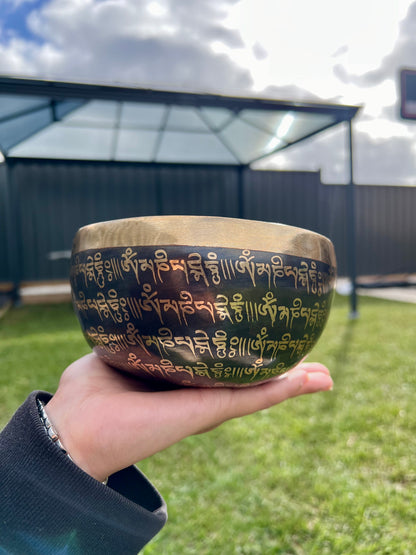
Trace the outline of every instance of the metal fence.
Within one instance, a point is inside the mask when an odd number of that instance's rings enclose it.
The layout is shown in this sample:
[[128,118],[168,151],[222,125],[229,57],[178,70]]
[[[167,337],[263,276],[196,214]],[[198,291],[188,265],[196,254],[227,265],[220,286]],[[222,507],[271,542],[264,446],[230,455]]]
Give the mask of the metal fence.
[[[68,275],[68,258],[74,234],[79,227],[92,222],[136,216],[160,214],[188,214],[225,216],[279,222],[311,229],[331,237],[335,245],[340,275],[348,275],[347,250],[346,186],[322,185],[319,172],[275,172],[216,166],[142,165],[138,164],[31,160],[10,160],[7,167],[0,165],[0,282],[66,279]],[[401,273],[416,273],[415,241],[416,237],[416,187],[356,186],[357,275],[367,275]]]

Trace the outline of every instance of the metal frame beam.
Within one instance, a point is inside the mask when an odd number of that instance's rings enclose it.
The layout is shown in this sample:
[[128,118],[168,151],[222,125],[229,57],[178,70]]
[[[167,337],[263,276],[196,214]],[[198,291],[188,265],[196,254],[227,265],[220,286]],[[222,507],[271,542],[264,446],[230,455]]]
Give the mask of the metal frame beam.
[[185,106],[224,107],[238,112],[244,109],[273,110],[288,110],[314,113],[331,114],[336,119],[334,124],[352,119],[359,108],[355,106],[340,105],[319,103],[306,103],[244,97],[234,97],[212,94],[180,92],[94,84],[84,84],[31,79],[6,77],[0,77],[0,92],[10,94],[17,94],[48,97],[55,100],[64,99],[80,99],[89,100],[93,99],[144,102],[182,105]]

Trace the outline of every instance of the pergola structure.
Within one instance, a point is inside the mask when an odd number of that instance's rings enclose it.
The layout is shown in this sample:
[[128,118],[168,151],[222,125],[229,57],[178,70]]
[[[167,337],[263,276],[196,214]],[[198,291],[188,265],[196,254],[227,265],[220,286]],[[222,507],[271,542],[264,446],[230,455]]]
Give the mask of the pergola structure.
[[[245,97],[236,97],[92,84],[86,84],[7,77],[0,77],[0,152],[6,165],[9,159],[21,158],[116,161],[122,162],[235,165],[244,168],[259,160],[291,146],[341,123],[347,123],[349,132],[349,167],[350,171],[348,203],[350,278],[352,283],[351,314],[356,315],[356,294],[354,199],[352,140],[352,120],[358,111],[358,107],[332,104],[294,102]],[[13,238],[12,227],[13,206],[7,208],[8,220],[8,250],[12,267]]]

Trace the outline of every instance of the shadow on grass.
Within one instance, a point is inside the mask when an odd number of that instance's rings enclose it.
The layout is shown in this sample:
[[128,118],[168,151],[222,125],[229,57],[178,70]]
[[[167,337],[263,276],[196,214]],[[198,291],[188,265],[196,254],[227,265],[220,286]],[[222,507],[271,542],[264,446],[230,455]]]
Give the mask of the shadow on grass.
[[339,342],[332,354],[332,361],[330,365],[331,374],[334,380],[334,394],[325,396],[324,409],[329,410],[333,409],[339,401],[339,396],[336,392],[343,390],[345,385],[350,381],[351,377],[349,370],[354,358],[353,347],[356,338],[357,324],[357,320],[347,320],[339,336]]
[[357,322],[357,320],[348,320],[340,337],[340,343],[338,348],[334,354],[335,364],[332,370],[337,376],[341,376],[345,374],[344,370],[348,367],[351,359],[351,349],[354,338]]

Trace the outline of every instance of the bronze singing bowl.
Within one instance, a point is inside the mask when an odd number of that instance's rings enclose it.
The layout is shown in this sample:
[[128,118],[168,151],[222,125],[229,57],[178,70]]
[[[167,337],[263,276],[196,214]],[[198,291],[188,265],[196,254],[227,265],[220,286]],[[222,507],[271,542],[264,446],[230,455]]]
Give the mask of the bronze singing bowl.
[[74,307],[87,341],[99,357],[112,366],[142,378],[193,386],[242,386],[261,382],[283,373],[298,363],[315,345],[328,319],[336,275],[334,248],[330,240],[314,232],[281,224],[227,218],[196,216],[151,216],[98,223],[81,228],[75,236],[70,275]]

